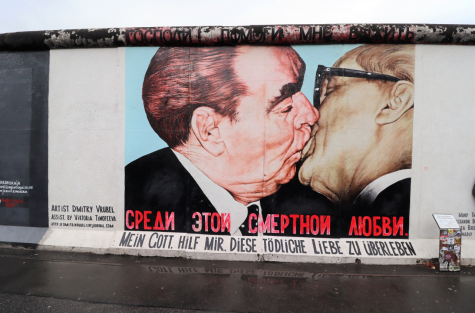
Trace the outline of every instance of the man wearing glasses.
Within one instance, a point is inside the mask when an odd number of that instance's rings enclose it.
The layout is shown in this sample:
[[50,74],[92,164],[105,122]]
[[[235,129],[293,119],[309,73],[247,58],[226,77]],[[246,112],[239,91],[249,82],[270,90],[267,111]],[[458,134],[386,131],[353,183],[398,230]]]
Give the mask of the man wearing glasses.
[[[363,45],[347,53],[330,68],[319,66],[316,78],[314,98],[314,105],[319,111],[321,116],[318,122],[313,126],[311,138],[303,151],[303,164],[298,175],[301,183],[307,185],[340,206],[342,222],[341,236],[355,236],[355,232],[350,234],[350,223],[358,217],[371,216],[379,216],[378,224],[383,217],[395,217],[398,222],[402,216],[404,223],[403,237],[407,237],[410,199],[410,176],[412,164],[412,141],[414,94],[414,46],[392,45]],[[372,232],[369,236],[378,236]],[[362,235],[356,231],[356,236]]]

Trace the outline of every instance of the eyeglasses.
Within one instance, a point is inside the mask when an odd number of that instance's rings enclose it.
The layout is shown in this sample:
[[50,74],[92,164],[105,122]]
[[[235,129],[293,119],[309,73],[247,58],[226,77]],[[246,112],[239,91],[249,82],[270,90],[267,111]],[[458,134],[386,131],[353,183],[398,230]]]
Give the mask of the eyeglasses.
[[348,77],[369,79],[376,80],[382,80],[386,81],[397,82],[402,79],[392,76],[378,73],[368,72],[358,70],[343,68],[336,68],[326,67],[322,65],[319,65],[316,74],[313,101],[314,99],[314,107],[319,109],[321,105],[320,100],[322,94],[325,95],[329,77],[332,76]]

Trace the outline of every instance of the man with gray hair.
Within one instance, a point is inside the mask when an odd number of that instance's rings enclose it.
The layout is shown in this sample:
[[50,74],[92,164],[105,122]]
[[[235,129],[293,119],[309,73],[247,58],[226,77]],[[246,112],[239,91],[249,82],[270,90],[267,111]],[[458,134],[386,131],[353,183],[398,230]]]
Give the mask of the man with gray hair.
[[[350,51],[337,61],[332,68],[320,66],[317,72],[314,99],[314,106],[319,110],[321,117],[313,127],[311,137],[303,151],[303,164],[298,175],[301,183],[307,185],[333,202],[339,204],[341,217],[340,226],[342,237],[362,236],[361,227],[365,229],[365,236],[377,237],[381,235],[379,223],[395,223],[404,224],[404,233],[398,229],[398,234],[391,234],[403,237],[408,237],[411,174],[412,160],[412,140],[414,97],[414,70],[415,66],[413,46],[393,45],[364,45]],[[366,217],[370,218],[366,223],[366,229],[364,221]]]

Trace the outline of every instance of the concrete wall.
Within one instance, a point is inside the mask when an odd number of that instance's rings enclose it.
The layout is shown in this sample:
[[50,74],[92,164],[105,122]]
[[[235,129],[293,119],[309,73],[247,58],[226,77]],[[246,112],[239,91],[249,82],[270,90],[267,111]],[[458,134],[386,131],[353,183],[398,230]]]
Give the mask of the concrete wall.
[[[471,90],[475,87],[471,72],[475,67],[475,58],[471,47],[453,46],[416,46],[416,98],[417,108],[414,121],[414,144],[413,157],[414,185],[412,191],[411,207],[418,209],[411,210],[411,233],[417,238],[434,238],[438,236],[438,231],[434,228],[434,224],[429,215],[433,213],[440,213],[449,212],[459,219],[470,220],[470,224],[461,224],[471,236],[465,236],[463,240],[474,240],[473,230],[468,230],[467,225],[473,226],[475,199],[471,192],[475,179],[475,165],[474,160],[475,148],[473,144],[475,137],[474,126],[471,120],[475,113],[474,103],[475,97]],[[460,213],[467,214],[467,218],[458,217]]]
[[[142,103],[128,103],[128,93],[131,89],[126,82],[135,73],[126,73],[129,51],[139,56],[143,48],[119,48],[50,50],[49,55],[48,138],[48,211],[49,227],[41,238],[36,235],[38,247],[45,249],[104,253],[173,256],[210,259],[289,261],[304,262],[354,262],[358,258],[364,263],[380,264],[413,263],[423,259],[437,258],[439,253],[439,231],[431,214],[436,213],[454,214],[462,228],[462,259],[465,264],[473,263],[475,259],[475,197],[472,193],[475,181],[475,125],[472,120],[475,115],[475,55],[473,46],[433,46],[415,45],[415,87],[409,235],[396,238],[333,238],[315,236],[273,237],[258,236],[242,245],[247,251],[238,251],[240,236],[213,236],[209,234],[171,233],[156,231],[135,231],[126,229],[124,218],[124,172],[126,148],[126,118],[131,115],[125,111],[133,108],[143,110]],[[24,228],[4,225],[0,229],[0,242],[36,242]],[[275,248],[277,239],[301,247],[295,253],[270,251],[270,241]],[[206,238],[222,239],[223,250],[205,250]],[[330,46],[334,61],[354,47]],[[313,61],[320,63],[320,58],[305,59],[308,69]],[[160,236],[167,237],[160,247],[155,247]],[[307,47],[294,47],[301,55]],[[158,149],[163,143],[157,141],[151,151]],[[29,234],[27,239],[12,234]],[[144,77],[139,75],[135,79],[142,83]],[[0,180],[6,171],[0,168]],[[143,239],[143,245],[137,243],[136,238]],[[319,47],[308,47],[318,52]],[[0,59],[5,59],[5,55],[0,53]],[[255,246],[250,252],[253,239]]]

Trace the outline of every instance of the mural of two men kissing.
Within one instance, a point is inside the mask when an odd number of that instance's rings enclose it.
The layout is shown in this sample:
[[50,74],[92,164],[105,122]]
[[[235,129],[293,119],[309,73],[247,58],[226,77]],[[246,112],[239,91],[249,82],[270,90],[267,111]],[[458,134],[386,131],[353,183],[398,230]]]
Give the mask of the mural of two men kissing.
[[[146,71],[142,87],[143,108],[135,108],[145,113],[141,119],[126,113],[126,155],[136,155],[126,160],[125,177],[125,230],[200,233],[214,235],[253,236],[302,236],[345,238],[408,238],[411,179],[415,57],[413,45],[352,45],[344,51],[323,46],[292,47],[288,46],[255,47],[251,46],[223,47],[161,47],[156,49]],[[154,131],[167,146],[161,148],[135,134],[131,122]],[[138,151],[136,146],[143,146],[146,152]],[[331,58],[319,57],[328,52]],[[126,52],[132,55],[140,48]]]

